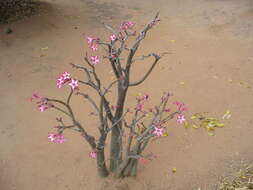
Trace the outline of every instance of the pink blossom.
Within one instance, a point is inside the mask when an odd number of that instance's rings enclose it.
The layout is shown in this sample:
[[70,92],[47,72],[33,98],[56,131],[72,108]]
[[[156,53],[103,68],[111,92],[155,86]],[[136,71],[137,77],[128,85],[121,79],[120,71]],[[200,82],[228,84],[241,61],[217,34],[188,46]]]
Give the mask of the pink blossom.
[[43,112],[49,108],[48,106],[41,104],[43,105],[39,105],[38,108],[40,112]]
[[179,111],[184,112],[182,111],[187,111],[187,108],[184,103],[179,101],[176,101],[172,104],[175,104],[178,108]]
[[91,46],[89,47],[93,50],[91,51],[97,51],[98,49],[98,45],[96,44],[94,44]]
[[185,116],[183,115],[178,115],[177,118],[177,122],[181,124],[185,121],[186,121]]
[[88,42],[89,48],[90,48],[94,51],[96,51],[98,48],[98,43],[99,39],[97,38],[89,37],[85,38],[87,39],[87,44]]
[[95,41],[95,38],[89,37],[85,38],[87,39],[87,43],[90,45],[91,44],[94,39]]
[[71,79],[70,77],[70,73],[68,72],[63,72],[62,75],[61,73],[57,79],[56,84],[58,88],[62,88],[65,83]]
[[145,94],[145,95],[137,97],[136,99],[139,101],[147,101],[149,99],[149,95],[147,94]]
[[31,101],[36,100],[38,101],[36,103],[40,112],[44,112],[46,110],[51,107],[53,107],[53,104],[48,102],[47,98],[41,96],[36,92],[35,91],[32,95],[32,97],[30,99]]
[[100,61],[98,56],[91,56],[90,59],[91,64],[95,65],[99,63],[99,61]]
[[55,133],[49,133],[48,136],[49,141],[52,142],[60,144],[64,143],[66,140],[63,134]]
[[144,103],[139,103],[137,104],[135,109],[138,111],[143,111],[144,105]]
[[89,157],[94,159],[98,156],[97,155],[96,151],[92,151],[89,153]]
[[113,33],[110,37],[110,40],[113,41],[117,39],[116,35],[114,34]]
[[78,88],[78,80],[72,79],[71,78],[71,82],[67,85],[71,86],[72,90],[74,90]]
[[70,80],[70,73],[68,72],[63,72],[61,76],[62,76],[63,80]]
[[37,92],[33,92],[33,93],[30,99],[32,101],[35,99],[41,99],[42,98]]
[[59,77],[57,80],[56,85],[58,88],[62,88],[62,87],[65,83],[65,79],[64,81],[63,77]]
[[122,23],[120,27],[120,29],[124,31],[130,29],[132,29],[134,27],[135,23],[131,21],[126,21]]
[[153,134],[154,134],[159,137],[163,135],[164,131],[165,131],[164,128],[155,127],[155,131],[154,129]]

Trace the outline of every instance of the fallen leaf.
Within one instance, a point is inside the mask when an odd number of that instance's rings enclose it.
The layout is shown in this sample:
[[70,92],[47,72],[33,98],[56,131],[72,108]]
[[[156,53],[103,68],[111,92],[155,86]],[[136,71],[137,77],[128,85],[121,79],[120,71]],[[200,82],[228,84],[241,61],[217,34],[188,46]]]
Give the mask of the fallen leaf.
[[194,114],[193,117],[192,115],[190,119],[195,120],[193,119],[197,119],[197,118]]
[[41,50],[44,50],[42,51],[47,50],[48,50],[48,47],[42,47]]
[[187,122],[184,122],[184,124],[185,128],[189,128],[190,126],[191,125]]
[[222,119],[229,119],[231,116],[231,114],[230,110],[226,110],[225,114],[223,115]]
[[162,135],[165,137],[169,136],[168,135],[168,133],[166,132]]
[[215,126],[220,127],[224,127],[226,125],[222,123],[219,123]]
[[170,40],[171,43],[175,43],[175,40]]
[[214,136],[216,134],[209,132],[208,133],[209,136]]
[[175,173],[177,172],[177,169],[176,168],[172,168],[172,172]]
[[194,125],[191,126],[195,129],[197,129],[201,127],[199,126],[198,126],[194,124]]

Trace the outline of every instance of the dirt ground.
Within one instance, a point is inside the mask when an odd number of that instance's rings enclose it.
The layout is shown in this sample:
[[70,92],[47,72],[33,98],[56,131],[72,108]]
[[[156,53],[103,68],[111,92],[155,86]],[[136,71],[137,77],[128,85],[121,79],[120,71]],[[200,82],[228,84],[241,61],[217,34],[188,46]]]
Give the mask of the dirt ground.
[[[117,0],[44,0],[40,14],[8,25],[0,25],[0,107],[1,113],[0,142],[0,190],[57,190],[61,189],[82,190],[108,190],[112,189],[119,190],[139,189],[150,190],[213,190],[218,189],[216,185],[222,176],[227,175],[235,169],[253,161],[253,131],[252,127],[253,89],[253,0],[247,0],[144,0]],[[47,141],[47,134],[55,124],[55,113],[50,111],[39,113],[29,99],[32,92],[36,90],[47,96],[55,96],[60,97],[64,95],[64,90],[55,88],[55,80],[59,73],[66,70],[71,71],[70,62],[78,64],[82,63],[84,53],[87,48],[84,35],[98,36],[106,40],[108,35],[101,23],[117,26],[122,20],[131,20],[137,22],[136,28],[140,28],[156,14],[159,10],[162,22],[152,30],[152,36],[148,36],[141,49],[140,53],[168,51],[172,53],[163,58],[146,83],[137,88],[132,88],[128,95],[128,100],[133,103],[135,94],[140,92],[149,94],[155,103],[164,91],[173,92],[175,99],[182,100],[188,105],[190,113],[201,112],[209,112],[212,116],[221,117],[227,109],[231,110],[232,116],[226,123],[226,127],[217,131],[216,135],[210,138],[204,130],[186,130],[182,127],[172,123],[169,129],[169,137],[162,139],[151,144],[147,151],[155,154],[157,158],[146,164],[140,164],[138,178],[114,182],[110,179],[102,180],[97,177],[95,161],[88,157],[89,147],[77,134],[69,132],[66,133],[67,142],[63,145],[52,144]],[[75,109],[80,112],[79,117],[86,123],[90,132],[95,133],[96,122],[89,119],[86,106],[78,106],[78,101],[74,101]],[[111,76],[107,64],[101,64],[97,66],[102,76],[110,80]],[[135,66],[135,76],[139,76],[146,67],[144,63]],[[8,35],[3,32],[7,28],[11,28],[14,32]],[[178,168],[176,173],[171,172],[171,168]]]

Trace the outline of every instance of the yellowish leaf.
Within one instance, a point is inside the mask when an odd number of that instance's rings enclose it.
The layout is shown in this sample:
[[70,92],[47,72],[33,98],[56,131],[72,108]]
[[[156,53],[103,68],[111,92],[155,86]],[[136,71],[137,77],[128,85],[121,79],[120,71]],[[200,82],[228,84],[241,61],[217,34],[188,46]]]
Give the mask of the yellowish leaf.
[[168,135],[168,133],[166,132],[162,134],[164,135],[162,136],[167,137]]
[[191,116],[192,121],[193,120],[198,118],[196,117],[198,116],[195,115]]
[[222,123],[219,123],[215,126],[220,127],[224,127],[226,125]]
[[208,133],[209,136],[214,136],[216,134],[209,132]]
[[41,50],[44,50],[42,51],[47,50],[48,50],[48,47],[42,47]]
[[195,129],[197,129],[201,127],[194,124],[191,126]]
[[177,169],[176,168],[172,168],[172,172],[175,173],[177,172]]

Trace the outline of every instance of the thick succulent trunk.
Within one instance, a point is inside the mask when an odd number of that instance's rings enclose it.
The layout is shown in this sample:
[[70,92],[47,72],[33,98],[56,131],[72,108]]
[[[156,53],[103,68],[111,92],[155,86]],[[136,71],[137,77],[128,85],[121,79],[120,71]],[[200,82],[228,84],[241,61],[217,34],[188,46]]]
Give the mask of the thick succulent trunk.
[[126,85],[125,81],[121,81],[118,85],[118,92],[117,109],[115,115],[114,122],[117,122],[119,123],[114,127],[113,127],[111,135],[111,141],[110,160],[110,171],[115,172],[121,163],[122,161],[122,136],[121,132],[122,126],[122,121],[119,122],[118,121],[122,118],[123,114],[125,100],[127,92],[128,86],[129,85]]
[[100,177],[106,177],[110,174],[109,173],[106,166],[104,152],[104,148],[100,149],[97,149],[97,163],[98,173]]

